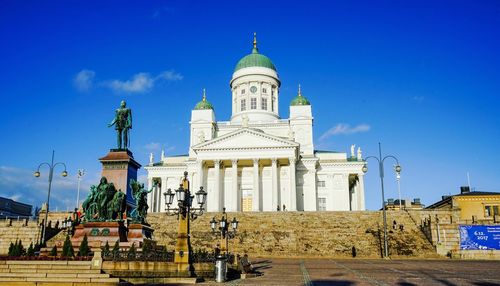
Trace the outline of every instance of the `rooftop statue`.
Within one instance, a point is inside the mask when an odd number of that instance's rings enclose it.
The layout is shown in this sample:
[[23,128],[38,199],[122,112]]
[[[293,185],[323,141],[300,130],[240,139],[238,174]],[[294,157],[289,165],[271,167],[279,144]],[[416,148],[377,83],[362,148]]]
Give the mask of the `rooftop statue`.
[[130,108],[126,108],[126,102],[121,100],[121,106],[117,109],[115,113],[115,117],[112,122],[107,127],[115,126],[115,130],[117,130],[117,149],[126,149],[130,146],[129,137],[129,129],[132,129],[132,112]]

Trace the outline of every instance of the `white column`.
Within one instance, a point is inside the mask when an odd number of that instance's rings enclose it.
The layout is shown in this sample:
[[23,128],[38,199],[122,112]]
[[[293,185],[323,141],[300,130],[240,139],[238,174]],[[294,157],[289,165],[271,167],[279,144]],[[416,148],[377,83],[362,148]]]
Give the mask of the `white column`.
[[358,192],[358,210],[365,210],[365,206],[364,189],[364,174],[358,174],[358,178],[359,178],[357,190]]
[[203,188],[206,192],[206,188],[204,184],[204,171],[203,164],[204,166],[203,160],[198,160],[198,189],[194,192],[198,191],[199,187],[203,187]]
[[239,211],[242,209],[240,208],[241,202],[241,195],[239,190],[238,189],[238,161],[237,159],[233,159],[231,160],[232,164],[232,178],[231,183],[232,187],[230,192],[228,192],[228,197],[229,199],[227,203],[227,210],[230,211]]
[[[153,212],[153,208],[154,202],[153,198],[154,196],[154,190],[148,194],[147,200],[149,208],[150,211]],[[148,177],[148,191],[152,189],[153,187],[153,182],[152,177]]]
[[214,207],[213,211],[217,211],[217,212],[221,210],[221,204],[223,200],[221,196],[220,174],[220,160],[215,160],[214,163],[215,173],[214,171],[215,181],[214,195],[215,199],[214,202]]
[[161,182],[161,190],[159,193],[159,197],[158,212],[160,212],[164,211],[165,207],[165,199],[163,193],[167,191],[168,182],[168,178],[166,177],[162,177]]
[[276,210],[279,203],[278,198],[278,185],[277,162],[277,158],[272,158],[272,183],[272,210]]
[[260,200],[260,193],[259,172],[259,159],[253,159],[253,186],[252,203],[252,207],[253,211],[261,211]]
[[317,200],[316,179],[316,170],[311,168],[312,169],[308,169],[307,173],[305,175],[305,181],[304,185],[305,187],[307,181],[307,187],[308,188],[304,187],[304,211],[317,211]]
[[289,158],[290,167],[289,172],[290,172],[289,176],[290,180],[290,206],[287,206],[287,210],[294,211],[298,210],[297,209],[297,203],[296,182],[296,158],[294,157],[290,157],[292,158]]

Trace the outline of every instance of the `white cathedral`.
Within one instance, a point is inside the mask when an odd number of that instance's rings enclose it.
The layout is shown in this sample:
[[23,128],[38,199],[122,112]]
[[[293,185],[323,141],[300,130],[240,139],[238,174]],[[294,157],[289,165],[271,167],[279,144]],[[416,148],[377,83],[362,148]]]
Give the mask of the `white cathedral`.
[[276,68],[269,58],[258,52],[255,36],[252,52],[244,57],[237,63],[230,81],[232,110],[232,115],[229,121],[216,121],[214,108],[207,99],[204,90],[202,99],[191,112],[189,154],[177,156],[166,156],[162,150],[160,162],[154,162],[152,153],[147,169],[149,189],[155,189],[148,195],[149,212],[165,212],[165,199],[163,194],[168,189],[177,190],[184,171],[188,171],[192,191],[196,192],[201,186],[208,192],[206,210],[210,212],[220,212],[224,207],[228,211],[258,212],[265,211],[330,211],[365,210],[363,167],[364,163],[359,147],[356,156],[352,145],[350,156],[341,152],[315,150],[313,139],[313,117],[310,103],[302,94],[299,86],[298,94],[290,103],[290,118],[284,120],[279,114],[280,81]]

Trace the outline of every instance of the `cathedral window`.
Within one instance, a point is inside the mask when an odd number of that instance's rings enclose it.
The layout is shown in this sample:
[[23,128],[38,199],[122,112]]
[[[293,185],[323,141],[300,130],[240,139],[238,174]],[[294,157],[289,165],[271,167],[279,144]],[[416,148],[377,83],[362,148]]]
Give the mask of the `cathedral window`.
[[267,89],[266,88],[262,88],[262,93],[267,93]]
[[251,98],[251,109],[257,109],[257,98]]
[[267,98],[262,98],[261,101],[261,109],[263,110],[267,110]]
[[318,181],[317,183],[318,187],[323,188],[326,186],[325,183],[325,181]]
[[241,111],[245,111],[246,109],[246,101],[247,100],[243,99],[241,101]]
[[242,89],[241,92],[241,94],[245,94],[245,89]]

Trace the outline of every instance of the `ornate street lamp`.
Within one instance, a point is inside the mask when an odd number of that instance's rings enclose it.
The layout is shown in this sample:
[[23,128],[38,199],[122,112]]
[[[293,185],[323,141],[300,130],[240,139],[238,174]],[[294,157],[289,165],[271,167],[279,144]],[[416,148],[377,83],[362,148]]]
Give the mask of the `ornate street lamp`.
[[78,169],[77,172],[78,185],[77,190],[77,194],[76,207],[78,210],[79,206],[80,188],[80,186],[82,178],[85,174],[85,170],[83,169]]
[[[175,190],[175,194],[169,189],[164,194],[166,207],[165,208],[167,215],[177,215],[179,222],[179,227],[177,240],[175,250],[174,262],[178,265],[178,272],[181,274],[185,273],[190,276],[192,271],[190,236],[189,221],[194,220],[199,216],[203,214],[207,194],[201,186],[200,189],[195,195],[190,195],[189,182],[187,178],[188,173],[184,171],[184,177],[180,186],[179,189]],[[177,208],[170,208],[173,203],[174,195],[178,201]],[[195,196],[199,207],[197,208],[192,206]]]
[[[220,233],[220,237],[221,241],[220,246],[221,246],[221,250],[227,257],[228,253],[228,239],[231,239],[235,237],[239,222],[234,217],[232,221],[228,222],[227,214],[224,207],[221,219],[217,221],[214,216],[210,222],[210,225],[212,230],[212,234],[216,232],[217,225],[219,225],[218,230]],[[232,229],[232,233],[229,229],[230,225]]]
[[[379,164],[379,174],[381,183],[382,203],[383,218],[384,236],[384,257],[387,258],[388,256],[388,247],[387,220],[384,189],[384,184],[383,180],[384,176],[384,165],[383,167],[384,162],[387,158],[391,158],[396,161],[396,165],[394,169],[399,176],[401,169],[398,159],[395,156],[389,155],[382,157],[381,149],[381,145],[379,141],[379,157],[371,156],[365,157],[365,161],[369,159],[376,159]],[[368,171],[367,165],[365,163],[361,170],[365,173]]]
[[51,162],[50,164],[45,162],[40,164],[37,169],[37,170],[34,174],[34,176],[38,178],[41,174],[40,171],[40,167],[43,165],[47,165],[49,168],[49,175],[48,180],[49,182],[47,199],[45,217],[42,232],[42,237],[41,244],[45,244],[47,222],[48,218],[49,206],[50,195],[54,168],[58,165],[60,165],[64,166],[64,170],[61,174],[62,177],[67,177],[68,175],[65,164],[61,162],[54,163],[54,152],[53,150]]

